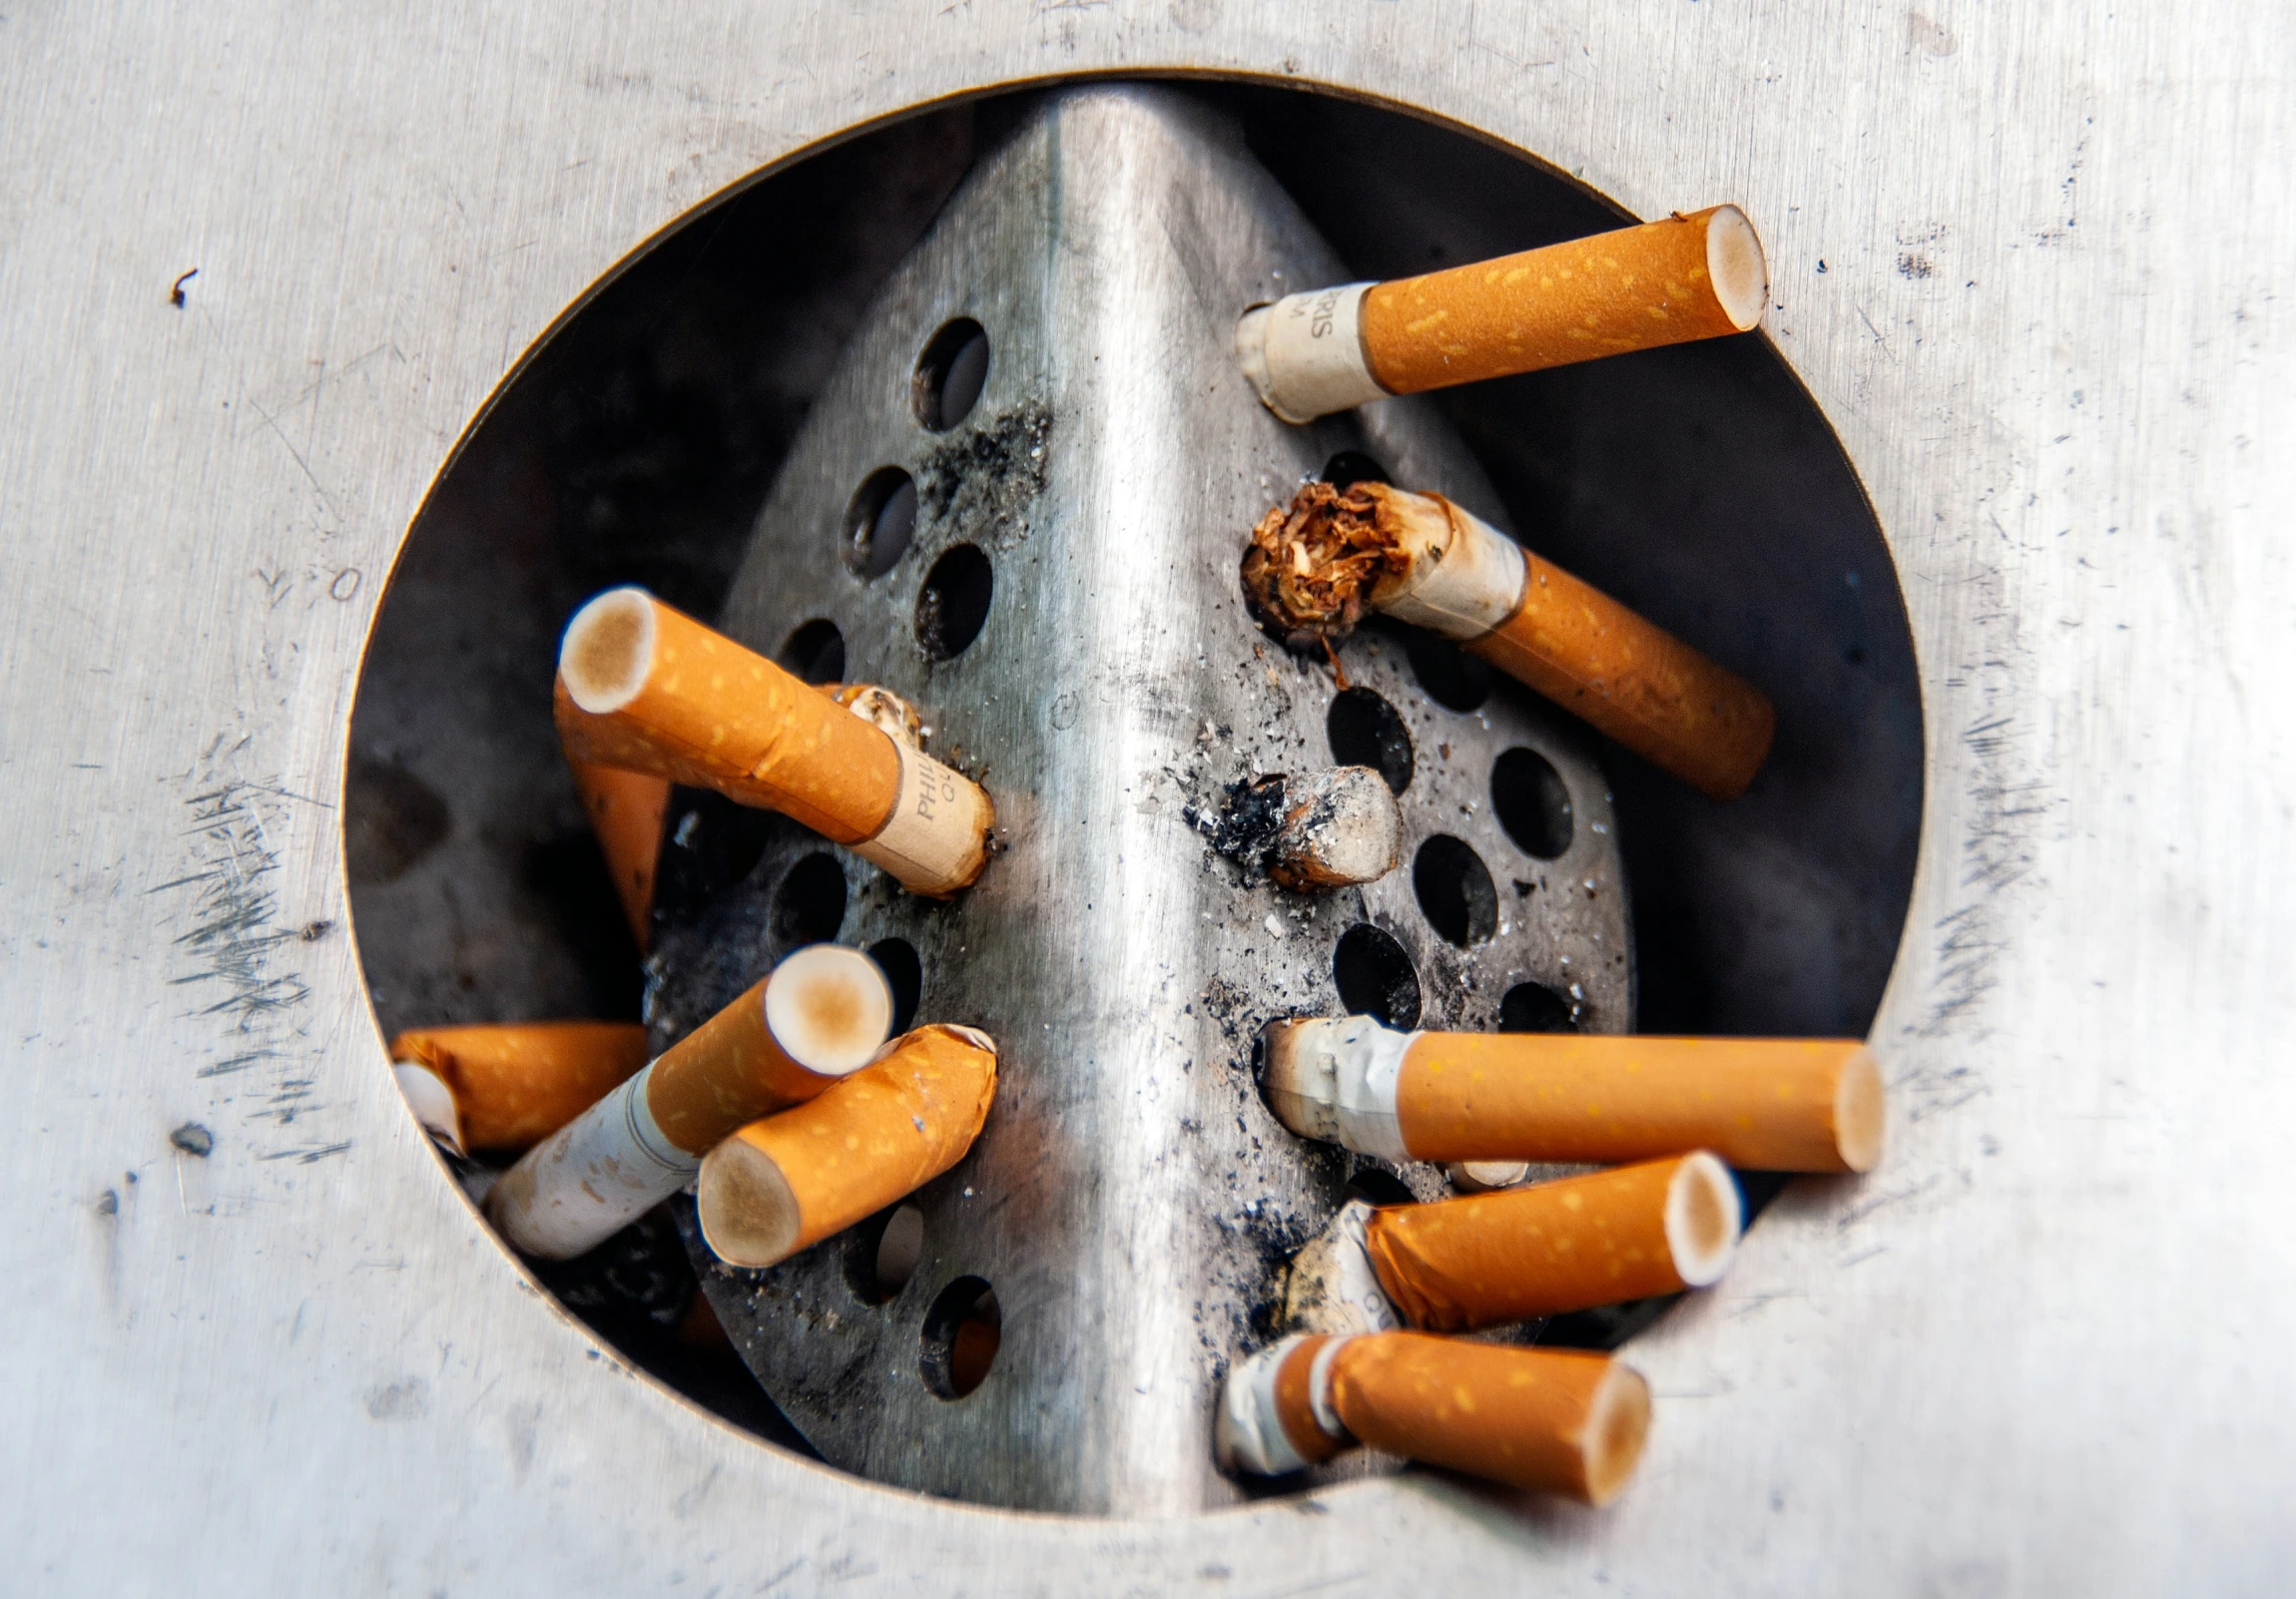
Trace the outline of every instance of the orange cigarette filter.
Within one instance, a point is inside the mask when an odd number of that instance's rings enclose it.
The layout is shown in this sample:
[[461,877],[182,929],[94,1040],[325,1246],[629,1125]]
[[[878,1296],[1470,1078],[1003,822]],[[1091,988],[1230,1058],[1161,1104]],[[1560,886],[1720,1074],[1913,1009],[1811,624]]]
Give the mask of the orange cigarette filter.
[[1490,1194],[1375,1211],[1366,1228],[1366,1248],[1381,1286],[1411,1327],[1437,1332],[1462,1332],[1710,1286],[1726,1272],[1740,1234],[1743,1210],[1728,1168],[1710,1154],[1698,1153]]
[[1416,392],[1670,344],[1743,332],[1758,324],[1767,296],[1767,273],[1759,239],[1737,207],[1722,207],[1374,286],[1364,295],[1361,336],[1373,376],[1390,393]]
[[994,808],[976,784],[898,741],[792,674],[633,587],[592,599],[570,622],[562,648],[556,705],[559,730],[572,759],[713,789],[743,803],[778,810],[884,868],[913,891],[943,896],[971,883],[983,865]]
[[650,913],[672,783],[663,777],[580,761],[568,752],[569,766],[638,947],[643,952],[650,942]]
[[841,1081],[797,1109],[755,1122],[721,1144],[703,1163],[695,1195],[705,1241],[729,1265],[754,1269],[771,1266],[889,1206],[956,1164],[982,1128],[996,1086],[996,1051],[992,1039],[972,1028],[936,1025],[905,1034],[882,1060]]
[[1276,1021],[1265,1030],[1267,1098],[1276,1113],[1293,1131],[1391,1158],[1448,1161],[1632,1162],[1706,1148],[1740,1169],[1816,1172],[1867,1172],[1880,1158],[1886,1122],[1884,1085],[1871,1052],[1858,1040],[1765,1039],[1393,1032],[1360,1018]]
[[1757,234],[1738,207],[1722,207],[1414,277],[1315,289],[1246,310],[1235,334],[1238,361],[1268,407],[1286,421],[1304,422],[1380,398],[1579,362],[1613,354],[1746,331],[1758,324],[1768,297],[1766,261]]
[[1506,1484],[1601,1506],[1621,1492],[1640,1457],[1651,1411],[1647,1382],[1629,1366],[1600,1353],[1473,1343],[1412,1332],[1388,1332],[1341,1337],[1309,1336],[1288,1340],[1236,1366],[1229,1378],[1219,1428],[1219,1449],[1231,1467],[1267,1475],[1300,1469],[1356,1443]]
[[521,1152],[566,1125],[647,1063],[647,1034],[642,1026],[590,1020],[436,1027],[404,1031],[390,1041],[390,1060],[425,1067],[452,1092],[465,1146],[474,1151]]

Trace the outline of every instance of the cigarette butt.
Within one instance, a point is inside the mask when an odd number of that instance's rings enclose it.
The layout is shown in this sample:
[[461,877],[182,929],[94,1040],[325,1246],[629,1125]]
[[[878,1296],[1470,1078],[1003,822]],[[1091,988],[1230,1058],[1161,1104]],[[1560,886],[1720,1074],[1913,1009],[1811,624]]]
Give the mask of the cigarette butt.
[[968,1027],[929,1026],[907,1034],[883,1058],[795,1109],[752,1123],[718,1146],[703,1163],[697,1190],[698,1215],[706,1243],[728,1265],[752,1269],[770,1267],[897,1202],[962,1158],[982,1127],[996,1085],[996,1048],[989,1036]]
[[1366,1017],[1272,1022],[1264,1032],[1266,1096],[1275,1114],[1296,1132],[1393,1159],[1630,1163],[1706,1148],[1742,1170],[1868,1172],[1881,1157],[1887,1100],[1873,1054],[1858,1040],[1764,1039],[1392,1032]]
[[497,1228],[523,1255],[562,1260],[584,1253],[693,1180],[707,1151],[749,1121],[817,1096],[874,1059],[889,1031],[892,1009],[890,989],[874,962],[856,949],[815,944],[786,958],[771,975],[522,1158],[495,1187],[486,1207]]
[[1278,883],[1298,891],[1320,891],[1374,881],[1394,868],[1401,858],[1402,821],[1394,794],[1378,771],[1367,767],[1342,767],[1287,781],[1284,812],[1269,853],[1269,873]]
[[1454,1189],[1463,1194],[1476,1194],[1508,1188],[1524,1181],[1529,1171],[1529,1162],[1474,1161],[1453,1161],[1445,1166],[1446,1177]]
[[667,778],[598,765],[577,759],[568,751],[568,763],[637,945],[644,952],[650,942],[650,914],[671,785]]
[[461,1144],[471,1151],[521,1152],[568,1124],[646,1064],[647,1032],[637,1024],[585,1021],[450,1026],[404,1031],[391,1040],[388,1053],[394,1062],[412,1064],[431,1073],[450,1095],[459,1120]]
[[880,866],[913,892],[943,897],[973,882],[984,863],[994,807],[976,784],[883,732],[861,715],[840,714],[836,702],[788,672],[636,589],[622,587],[594,598],[570,621],[561,650],[556,717],[572,758],[713,789],[741,802],[782,812]]
[[1366,1249],[1379,1283],[1410,1326],[1429,1331],[1462,1332],[1710,1286],[1726,1272],[1739,1237],[1743,1217],[1736,1185],[1721,1160],[1703,1152],[1479,1196],[1378,1209],[1366,1228]]
[[1526,551],[1505,535],[1447,500],[1366,480],[1343,489],[1322,482],[1303,486],[1290,505],[1271,510],[1254,529],[1242,563],[1243,585],[1260,608],[1291,633],[1343,638],[1370,609],[1449,638],[1713,799],[1733,799],[1748,787],[1768,754],[1775,730],[1775,708],[1751,685],[1601,592]]
[[1775,709],[1760,691],[1632,611],[1547,561],[1528,554],[1521,603],[1500,626],[1465,645],[1468,650],[1714,800],[1731,800],[1746,791],[1768,755],[1775,732]]
[[1228,1376],[1216,1437],[1222,1463],[1230,1469],[1270,1475],[1296,1470],[1356,1443],[1513,1486],[1602,1505],[1613,1499],[1631,1476],[1646,1437],[1650,1411],[1649,1385],[1631,1367],[1600,1353],[1472,1343],[1403,1331],[1344,1337],[1297,1336],[1238,1364]]
[[1758,324],[1768,297],[1767,267],[1759,238],[1739,208],[1726,206],[1410,278],[1340,285],[1301,293],[1246,312],[1237,329],[1238,361],[1269,408],[1287,421],[1302,422],[1383,397],[1558,366],[1635,350],[1746,331]]

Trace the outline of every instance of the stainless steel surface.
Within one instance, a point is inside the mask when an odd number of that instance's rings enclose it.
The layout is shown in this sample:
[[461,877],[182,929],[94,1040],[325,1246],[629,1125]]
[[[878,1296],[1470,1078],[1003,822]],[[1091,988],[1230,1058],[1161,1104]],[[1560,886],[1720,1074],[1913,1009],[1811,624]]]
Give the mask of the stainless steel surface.
[[[845,677],[887,687],[920,708],[936,754],[979,776],[998,804],[1000,853],[978,885],[947,906],[918,899],[844,852],[846,942],[903,938],[922,955],[922,1018],[979,1024],[1001,1042],[998,1102],[974,1152],[922,1192],[924,1259],[889,1305],[857,1298],[843,1239],[766,1274],[705,1277],[713,1302],[780,1406],[829,1460],[905,1487],[1031,1508],[1165,1516],[1239,1498],[1212,1465],[1211,1420],[1225,1367],[1266,1337],[1282,1265],[1342,1203],[1347,1161],[1286,1134],[1253,1087],[1252,1044],[1276,1014],[1341,1014],[1333,951],[1351,927],[1377,926],[1410,955],[1428,1026],[1493,1028],[1508,988],[1528,980],[1576,997],[1589,1029],[1624,1030],[1631,1018],[1628,930],[1607,791],[1584,730],[1508,685],[1471,713],[1445,709],[1420,688],[1398,633],[1358,636],[1339,652],[1356,695],[1379,694],[1410,738],[1403,865],[1364,888],[1301,896],[1251,878],[1202,836],[1234,783],[1333,766],[1334,681],[1323,657],[1293,658],[1245,615],[1237,569],[1250,525],[1347,449],[1490,516],[1503,515],[1472,460],[1424,401],[1390,401],[1365,418],[1295,429],[1269,415],[1234,368],[1234,308],[1337,274],[1338,263],[1222,118],[1169,89],[1103,87],[1056,96],[980,167],[873,304],[785,465],[720,620],[725,632],[769,657],[821,619],[846,638]],[[665,1041],[698,1026],[797,941],[831,931],[776,914],[821,839],[789,827],[741,885],[656,942],[648,1019]],[[985,1385],[960,1401],[936,1397],[918,1371],[923,1323],[943,1286],[971,1274],[996,1290],[1002,1342]],[[1568,849],[1543,861],[1510,841],[1493,814],[1493,762],[1514,746],[1541,753],[1564,778],[1574,808]],[[1463,949],[1440,936],[1415,897],[1415,854],[1437,834],[1465,842],[1497,896],[1495,932]],[[938,433],[919,424],[910,379],[937,330],[962,317],[984,328],[991,352],[985,389],[963,423]],[[933,661],[918,640],[921,594],[946,551],[986,551],[994,586],[980,636],[951,660]],[[910,473],[921,501],[912,543],[877,577],[857,573],[845,547],[849,504],[886,467]]]
[[[8,1544],[25,1587],[54,1592],[820,1590],[1375,1593],[1408,1583],[1485,1591],[2268,1592],[2289,1562],[2288,1170],[2289,872],[2288,559],[2274,516],[2290,499],[2290,211],[2281,192],[2296,56],[2286,16],[2221,0],[2111,12],[1627,4],[1577,16],[1492,1],[1265,9],[1189,0],[1165,6],[788,14],[695,4],[632,29],[596,10],[500,7],[427,20],[272,11],[34,10],[0,21],[0,98],[13,156],[0,183],[0,357],[12,377],[0,450],[8,835],[0,856],[10,1079],[32,1138],[6,1172]],[[1516,1506],[1423,1475],[1200,1518],[1134,1522],[1008,1516],[875,1489],[761,1447],[620,1368],[535,1297],[443,1182],[390,1084],[349,945],[336,811],[351,688],[384,573],[445,454],[513,362],[589,284],[699,200],[812,142],[931,98],[1026,76],[1169,69],[1266,73],[1411,104],[1536,154],[1645,217],[1717,192],[1742,198],[1774,252],[1773,336],[1856,460],[1901,567],[1919,653],[1931,765],[1915,908],[1876,1030],[1903,1116],[1885,1169],[1864,1184],[1799,1186],[1754,1229],[1728,1283],[1636,1344],[1661,1406],[1645,1475],[1609,1513]],[[216,1135],[205,1158],[168,1141],[195,1120]]]

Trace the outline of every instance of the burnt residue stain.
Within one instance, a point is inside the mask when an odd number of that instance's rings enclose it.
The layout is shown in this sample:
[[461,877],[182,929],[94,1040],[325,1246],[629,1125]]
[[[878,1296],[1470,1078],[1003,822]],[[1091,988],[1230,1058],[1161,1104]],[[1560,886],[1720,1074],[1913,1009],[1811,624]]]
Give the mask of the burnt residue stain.
[[451,816],[445,800],[422,780],[399,765],[372,760],[357,760],[350,767],[346,786],[345,838],[348,877],[352,885],[369,886],[389,882],[404,874],[441,843],[451,830]]
[[1193,801],[1183,806],[1183,819],[1207,838],[1215,852],[1244,868],[1244,885],[1254,885],[1266,879],[1277,837],[1283,825],[1289,806],[1287,778],[1280,773],[1252,779],[1242,779],[1225,786],[1220,801],[1212,806]]
[[169,1141],[177,1149],[198,1158],[205,1159],[212,1154],[215,1144],[214,1136],[209,1128],[197,1122],[187,1122],[172,1130]]
[[1053,413],[1041,403],[1031,402],[999,413],[978,428],[968,430],[936,447],[924,460],[917,479],[920,503],[926,515],[949,535],[966,538],[997,551],[1007,550],[1027,537],[1032,530],[1029,512],[1046,487]]

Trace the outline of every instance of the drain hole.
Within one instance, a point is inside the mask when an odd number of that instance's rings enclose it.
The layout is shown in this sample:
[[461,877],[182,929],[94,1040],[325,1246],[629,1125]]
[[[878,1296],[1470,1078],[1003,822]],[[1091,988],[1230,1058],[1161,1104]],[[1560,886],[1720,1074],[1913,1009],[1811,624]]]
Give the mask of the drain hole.
[[1552,765],[1533,750],[1517,747],[1500,754],[1492,769],[1491,794],[1494,811],[1504,831],[1522,850],[1541,859],[1554,859],[1566,852],[1572,839],[1573,815],[1569,791]]
[[937,661],[951,660],[973,642],[987,618],[993,587],[992,570],[987,556],[975,546],[963,543],[947,550],[931,567],[917,601],[916,635],[928,658]]
[[1339,764],[1371,767],[1380,772],[1394,793],[1401,795],[1413,780],[1414,758],[1411,740],[1400,715],[1388,701],[1369,689],[1354,688],[1337,695],[1328,714],[1327,727],[1332,754]]
[[846,645],[842,633],[835,623],[824,619],[816,619],[803,624],[793,632],[780,654],[780,664],[810,684],[821,685],[843,682],[846,666]]
[[1412,629],[1405,637],[1407,653],[1414,672],[1423,690],[1437,703],[1456,712],[1471,712],[1481,707],[1492,688],[1492,670],[1485,662],[1467,654],[1449,641],[1419,629]]
[[865,579],[874,579],[889,571],[908,549],[914,532],[918,504],[916,486],[907,472],[890,466],[878,469],[865,480],[850,502],[845,523],[845,557],[848,567]]
[[1409,1029],[1417,1026],[1421,1013],[1421,986],[1410,957],[1393,936],[1368,923],[1359,923],[1343,934],[1335,949],[1333,972],[1340,999],[1350,1014],[1368,1014],[1390,1028]]
[[1494,882],[1478,854],[1464,841],[1449,835],[1437,834],[1426,839],[1416,854],[1413,871],[1414,890],[1424,914],[1439,935],[1455,945],[1468,946],[1488,940],[1497,930],[1497,899]]
[[1399,1176],[1385,1168],[1367,1165],[1359,1168],[1351,1175],[1346,1185],[1346,1196],[1380,1207],[1418,1204],[1418,1197]]
[[826,853],[809,854],[789,870],[775,897],[771,931],[784,950],[834,940],[842,924],[847,906],[847,885],[843,870],[836,858]]
[[1347,450],[1331,456],[1321,475],[1324,481],[1343,490],[1360,482],[1388,483],[1390,479],[1384,468],[1372,457],[1359,451]]
[[876,963],[887,980],[893,1003],[892,1036],[898,1037],[912,1026],[921,995],[922,972],[920,958],[911,944],[901,938],[887,938],[868,946],[867,953]]
[[880,1306],[897,1297],[913,1275],[921,1255],[924,1231],[923,1215],[916,1205],[904,1203],[877,1214],[854,1229],[849,1237],[845,1264],[849,1286],[863,1303]]
[[944,324],[927,343],[917,363],[912,382],[912,403],[918,421],[929,430],[944,431],[960,423],[976,403],[984,385],[991,350],[983,328],[969,317],[961,317]]
[[1497,1030],[1503,1033],[1569,1033],[1577,1030],[1579,1007],[1564,995],[1540,983],[1527,981],[1511,986],[1502,998]]
[[935,1299],[924,1318],[920,1369],[927,1387],[941,1399],[959,1399],[974,1391],[987,1376],[1000,1344],[1001,1317],[995,1294],[986,1280],[966,1275],[949,1284]]

